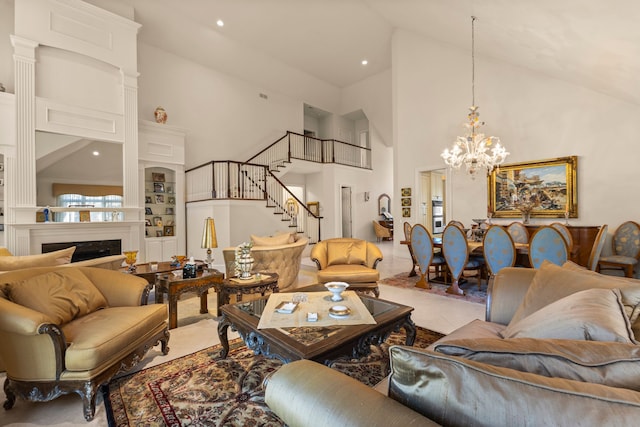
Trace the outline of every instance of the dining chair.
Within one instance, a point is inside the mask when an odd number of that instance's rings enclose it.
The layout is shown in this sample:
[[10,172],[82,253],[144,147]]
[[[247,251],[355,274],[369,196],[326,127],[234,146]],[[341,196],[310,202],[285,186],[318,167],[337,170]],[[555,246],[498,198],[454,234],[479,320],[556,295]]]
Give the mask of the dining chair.
[[523,243],[525,244],[529,242],[529,237],[528,230],[524,224],[520,222],[511,222],[507,227],[507,231],[510,235],[515,243]]
[[544,260],[546,260],[561,266],[568,260],[568,250],[566,241],[560,232],[556,229],[550,226],[542,226],[532,236],[529,246],[529,258],[532,268],[538,269]]
[[636,265],[640,256],[640,224],[633,221],[627,221],[620,225],[614,233],[612,244],[613,254],[608,256],[601,257],[598,262],[598,271],[607,270],[622,270],[626,277],[633,277]]
[[495,276],[503,267],[511,267],[515,265],[516,257],[516,249],[513,241],[506,229],[498,225],[491,225],[485,234],[483,241],[483,253],[490,278]]
[[599,230],[597,235],[595,239],[588,259],[587,268],[592,271],[596,271],[598,267],[598,262],[607,237],[608,226],[605,223]]
[[434,256],[433,251],[433,241],[429,232],[422,224],[417,224],[412,227],[410,236],[411,246],[414,250],[413,253],[417,262],[420,277],[415,287],[426,289],[431,289],[428,276],[431,263]]
[[454,225],[458,227],[463,230],[465,229],[464,224],[461,222],[457,220],[452,220],[446,225]]
[[412,260],[413,264],[412,268],[409,274],[409,277],[413,277],[417,274],[415,270],[418,264],[416,257],[414,253],[411,241],[411,233],[412,227],[409,222],[405,221],[403,224],[404,237]]
[[560,232],[565,239],[569,253],[571,253],[571,251],[574,245],[572,234],[567,226],[559,222],[555,222],[549,225],[554,228]]
[[482,257],[469,257],[468,245],[466,237],[462,229],[453,224],[449,224],[444,230],[442,248],[443,254],[452,279],[452,284],[448,287],[446,292],[453,294],[464,295],[464,291],[459,288],[459,282],[464,270],[474,270],[478,271],[476,276],[478,280],[478,287],[481,287],[482,273],[484,270],[484,261]]

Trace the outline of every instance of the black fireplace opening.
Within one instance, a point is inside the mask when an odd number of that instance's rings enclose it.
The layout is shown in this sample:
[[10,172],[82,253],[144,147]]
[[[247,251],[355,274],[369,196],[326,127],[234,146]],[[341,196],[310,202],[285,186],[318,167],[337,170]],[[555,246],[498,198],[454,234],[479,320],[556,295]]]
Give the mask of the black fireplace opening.
[[122,253],[121,246],[121,240],[117,239],[118,240],[103,240],[76,242],[42,243],[42,253],[46,253],[64,249],[74,246],[77,246],[70,262],[76,262],[113,255],[118,255]]

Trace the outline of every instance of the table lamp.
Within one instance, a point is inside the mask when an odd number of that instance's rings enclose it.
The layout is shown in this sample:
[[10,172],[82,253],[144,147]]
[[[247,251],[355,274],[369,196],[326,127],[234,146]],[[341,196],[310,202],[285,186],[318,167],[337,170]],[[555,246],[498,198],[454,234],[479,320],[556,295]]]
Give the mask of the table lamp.
[[211,257],[212,252],[211,248],[217,248],[217,239],[216,235],[214,219],[210,217],[205,219],[205,224],[203,232],[201,247],[207,249],[207,253],[206,264],[211,269],[213,260],[212,255]]

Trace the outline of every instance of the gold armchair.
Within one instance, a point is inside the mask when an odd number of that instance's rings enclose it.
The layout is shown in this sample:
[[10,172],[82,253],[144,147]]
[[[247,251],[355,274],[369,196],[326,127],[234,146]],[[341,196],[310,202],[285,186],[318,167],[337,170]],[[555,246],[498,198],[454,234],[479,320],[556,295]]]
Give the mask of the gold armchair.
[[383,254],[375,244],[364,240],[349,238],[334,238],[319,242],[313,246],[310,255],[311,260],[315,262],[318,268],[317,278],[320,283],[326,283],[332,281],[344,281],[350,283],[369,283],[379,281],[379,271],[375,269],[377,265],[383,258]]
[[393,237],[392,233],[390,229],[382,225],[377,221],[373,220],[373,225],[377,240],[379,242],[382,240],[387,239],[391,240]]
[[88,422],[94,418],[96,390],[118,373],[130,369],[137,364],[151,347],[161,342],[163,354],[167,354],[169,337],[166,306],[162,304],[146,305],[150,287],[146,280],[132,275],[100,268],[82,267],[41,267],[7,272],[0,276],[0,356],[5,365],[6,373],[4,388],[6,394],[5,409],[10,410],[18,397],[26,400],[44,402],[74,392],[82,397],[84,417]]

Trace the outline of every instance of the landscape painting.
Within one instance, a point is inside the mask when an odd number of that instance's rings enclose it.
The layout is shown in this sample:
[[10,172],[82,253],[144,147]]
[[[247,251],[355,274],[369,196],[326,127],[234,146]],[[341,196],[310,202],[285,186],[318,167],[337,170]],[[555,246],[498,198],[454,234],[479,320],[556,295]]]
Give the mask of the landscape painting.
[[522,216],[523,211],[528,211],[532,217],[569,217],[574,218],[578,216],[577,205],[577,156],[499,166],[488,177],[488,212],[493,218]]

